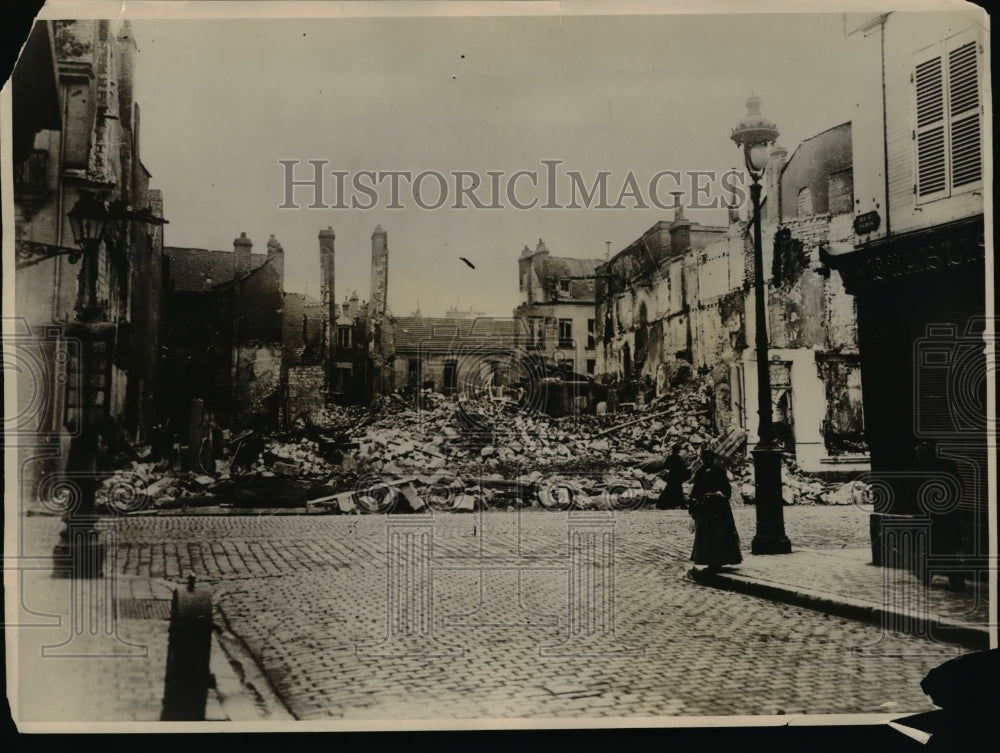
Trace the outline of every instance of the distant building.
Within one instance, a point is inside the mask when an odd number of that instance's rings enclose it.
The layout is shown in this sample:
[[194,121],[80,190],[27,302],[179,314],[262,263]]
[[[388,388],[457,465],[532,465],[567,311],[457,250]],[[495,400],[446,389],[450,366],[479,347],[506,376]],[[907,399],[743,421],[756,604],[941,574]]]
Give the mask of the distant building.
[[517,321],[509,318],[480,317],[472,319],[452,317],[398,317],[392,321],[395,349],[395,385],[412,389],[428,388],[447,395],[486,396],[492,390],[494,395],[499,395],[501,388],[515,386],[523,376],[517,349]]
[[566,372],[584,374],[593,377],[597,370],[597,352],[595,310],[595,273],[601,260],[551,256],[544,242],[540,238],[534,251],[525,246],[518,261],[520,304],[514,311],[515,318],[519,320],[520,346],[526,353]]

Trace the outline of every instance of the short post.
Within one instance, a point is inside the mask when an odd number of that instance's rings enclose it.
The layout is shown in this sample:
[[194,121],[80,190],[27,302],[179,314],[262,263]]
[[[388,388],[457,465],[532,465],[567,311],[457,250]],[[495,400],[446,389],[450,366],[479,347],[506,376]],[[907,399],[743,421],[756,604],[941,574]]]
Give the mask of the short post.
[[203,721],[205,717],[208,690],[211,680],[209,666],[212,626],[212,598],[208,591],[195,589],[195,575],[188,575],[186,590],[175,589],[172,601],[164,696],[162,704],[161,721]]

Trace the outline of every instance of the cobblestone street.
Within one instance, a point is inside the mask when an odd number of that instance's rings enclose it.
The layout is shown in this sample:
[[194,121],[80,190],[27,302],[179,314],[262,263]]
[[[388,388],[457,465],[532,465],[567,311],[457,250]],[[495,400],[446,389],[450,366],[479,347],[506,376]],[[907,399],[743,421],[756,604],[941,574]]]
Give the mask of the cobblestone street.
[[[174,581],[190,570],[211,584],[218,623],[240,639],[252,653],[289,711],[298,719],[460,719],[524,717],[612,717],[898,713],[933,709],[918,685],[927,671],[961,650],[912,637],[885,635],[876,627],[746,595],[709,588],[687,579],[689,537],[686,512],[634,511],[605,515],[527,511],[437,516],[186,516],[129,518],[117,524],[117,569],[127,577],[144,576]],[[787,530],[796,547],[859,548],[867,544],[866,517],[856,508],[788,508]],[[24,551],[44,553],[59,530],[56,518],[33,517],[24,521]],[[736,508],[744,551],[753,533],[753,508]]]

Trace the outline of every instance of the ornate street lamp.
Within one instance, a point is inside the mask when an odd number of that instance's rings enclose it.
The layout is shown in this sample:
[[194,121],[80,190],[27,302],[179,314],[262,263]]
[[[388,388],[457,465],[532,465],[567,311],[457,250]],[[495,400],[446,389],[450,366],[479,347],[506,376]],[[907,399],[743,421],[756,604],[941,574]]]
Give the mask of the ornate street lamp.
[[77,313],[81,321],[89,321],[98,316],[97,288],[100,243],[104,237],[109,215],[107,203],[92,193],[83,191],[80,198],[67,215],[70,222],[74,240],[83,253],[83,264],[79,276],[80,288],[77,304]]
[[108,202],[85,190],[67,215],[75,242],[79,248],[83,259],[79,274],[75,321],[66,326],[66,335],[78,339],[80,354],[68,364],[68,370],[78,385],[75,403],[67,405],[66,426],[72,436],[61,489],[65,497],[66,509],[63,518],[64,526],[54,550],[56,574],[68,574],[74,578],[90,578],[103,576],[105,548],[97,528],[96,493],[99,482],[98,458],[109,389],[106,364],[113,341],[114,324],[99,322],[102,311],[97,299],[100,251],[108,220]]
[[779,136],[776,124],[760,113],[760,99],[752,94],[747,101],[747,113],[732,130],[731,139],[743,150],[746,166],[752,181],[750,188],[753,216],[755,317],[759,428],[758,442],[752,451],[754,461],[755,487],[756,532],[751,545],[752,554],[782,554],[791,552],[791,544],[784,531],[781,474],[781,452],[774,435],[768,352],[766,301],[763,266],[760,209],[761,180],[769,158],[769,148]]

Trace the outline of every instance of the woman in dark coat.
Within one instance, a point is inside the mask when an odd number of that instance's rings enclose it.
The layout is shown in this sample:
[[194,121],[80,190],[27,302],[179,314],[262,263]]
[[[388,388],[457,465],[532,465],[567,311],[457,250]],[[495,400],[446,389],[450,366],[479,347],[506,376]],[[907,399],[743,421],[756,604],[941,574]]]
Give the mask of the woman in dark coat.
[[677,444],[673,446],[671,455],[666,459],[664,468],[666,472],[666,486],[657,501],[656,507],[661,510],[684,508],[683,482],[689,478],[690,472],[683,458],[680,454],[681,445]]
[[739,538],[729,501],[731,493],[731,486],[726,471],[715,463],[715,452],[705,448],[701,454],[703,464],[694,475],[691,503],[689,511],[695,521],[695,536],[691,558],[697,565],[706,565],[708,570],[716,570],[725,565],[741,564],[742,560]]

